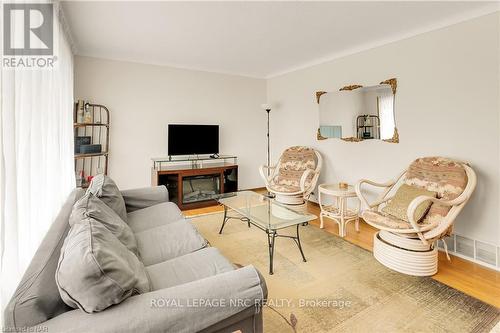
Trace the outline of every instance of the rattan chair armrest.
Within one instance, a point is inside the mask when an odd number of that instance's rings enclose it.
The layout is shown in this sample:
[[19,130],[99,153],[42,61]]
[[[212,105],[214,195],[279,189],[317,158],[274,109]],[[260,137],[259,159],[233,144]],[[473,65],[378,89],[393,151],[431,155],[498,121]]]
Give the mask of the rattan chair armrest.
[[305,187],[305,183],[307,179],[311,173],[315,173],[315,171],[311,169],[306,169],[302,175],[299,184],[300,188],[302,192],[304,192],[306,191]]
[[265,169],[274,169],[277,167],[275,166],[271,166],[261,165],[259,168],[259,172],[261,176],[265,183],[266,187],[269,187],[269,183],[271,179],[272,175],[272,174],[268,177],[266,174]]
[[366,184],[371,185],[377,187],[389,189],[393,187],[396,182],[395,180],[389,182],[383,183],[378,183],[365,179],[361,179],[355,186],[355,190],[356,194],[360,200],[363,204],[370,208],[373,208],[378,206],[382,203],[386,202],[389,198],[385,198],[385,195],[377,200],[371,203],[369,203],[367,199],[362,192],[362,190],[361,185]]

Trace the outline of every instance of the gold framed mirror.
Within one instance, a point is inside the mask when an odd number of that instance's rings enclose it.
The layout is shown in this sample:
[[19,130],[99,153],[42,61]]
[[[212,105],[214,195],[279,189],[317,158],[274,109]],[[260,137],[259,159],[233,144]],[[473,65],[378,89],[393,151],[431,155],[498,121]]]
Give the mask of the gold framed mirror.
[[316,99],[319,109],[319,126],[317,132],[317,140],[323,140],[330,138],[335,138],[350,142],[359,142],[367,140],[379,140],[391,143],[399,143],[399,135],[396,124],[395,109],[395,99],[397,88],[397,78],[393,78],[382,81],[379,85],[365,86],[357,84],[348,85],[332,92],[320,91],[316,92]]

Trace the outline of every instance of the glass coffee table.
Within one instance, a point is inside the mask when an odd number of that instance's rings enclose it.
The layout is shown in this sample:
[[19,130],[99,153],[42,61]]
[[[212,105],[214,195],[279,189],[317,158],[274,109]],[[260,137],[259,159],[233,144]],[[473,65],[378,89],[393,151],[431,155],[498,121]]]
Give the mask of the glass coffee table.
[[[219,234],[222,234],[224,227],[229,219],[238,219],[247,223],[249,228],[252,225],[267,233],[269,256],[269,274],[273,275],[273,261],[275,245],[275,239],[278,237],[288,238],[293,240],[299,248],[303,261],[306,261],[300,241],[299,226],[306,226],[308,222],[317,218],[315,215],[302,213],[294,210],[287,206],[276,202],[272,199],[252,191],[242,191],[238,192],[228,193],[214,196],[214,199],[218,201],[224,208],[224,214],[222,223]],[[278,230],[289,227],[296,227],[296,236],[278,234]],[[240,216],[230,216],[228,213],[229,210],[236,212]]]

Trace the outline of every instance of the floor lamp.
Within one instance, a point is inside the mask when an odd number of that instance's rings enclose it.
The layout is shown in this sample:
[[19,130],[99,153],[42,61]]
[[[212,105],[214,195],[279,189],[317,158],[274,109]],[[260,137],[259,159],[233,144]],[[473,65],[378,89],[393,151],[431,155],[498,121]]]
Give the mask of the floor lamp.
[[[269,125],[271,106],[270,104],[263,104],[262,103],[261,108],[267,112],[267,165],[269,168],[270,164],[270,129]],[[267,195],[270,197],[274,197],[274,195],[268,191]],[[267,169],[267,174],[268,178],[270,174],[270,170],[268,167]]]

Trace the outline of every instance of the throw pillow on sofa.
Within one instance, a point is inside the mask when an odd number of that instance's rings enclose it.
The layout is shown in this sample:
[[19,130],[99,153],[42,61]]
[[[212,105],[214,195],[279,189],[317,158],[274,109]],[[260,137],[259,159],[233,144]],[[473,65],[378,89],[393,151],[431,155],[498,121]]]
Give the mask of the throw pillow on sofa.
[[69,307],[78,308],[88,313],[101,311],[112,305],[117,304],[136,293],[145,293],[150,291],[150,282],[142,262],[117,239],[105,226],[91,217],[88,217],[77,223],[73,224],[62,247],[55,278],[62,299]]
[[122,220],[114,210],[113,210],[102,201],[91,193],[87,193],[75,203],[69,221],[71,226],[83,220],[87,217],[93,218],[104,225],[108,229],[131,251],[135,254],[137,254],[137,242],[133,232],[129,225]]
[[86,193],[91,193],[100,199],[117,213],[123,221],[127,222],[127,214],[125,202],[121,193],[117,186],[113,180],[107,176],[103,174],[99,174],[94,177],[93,178]]

